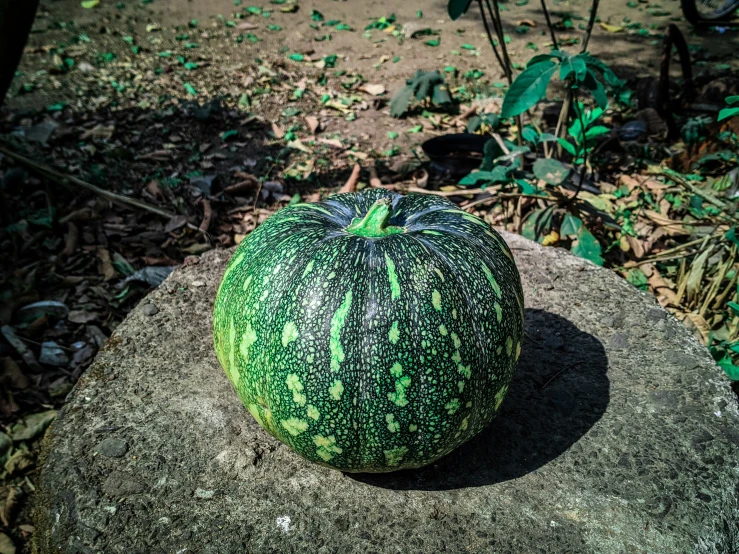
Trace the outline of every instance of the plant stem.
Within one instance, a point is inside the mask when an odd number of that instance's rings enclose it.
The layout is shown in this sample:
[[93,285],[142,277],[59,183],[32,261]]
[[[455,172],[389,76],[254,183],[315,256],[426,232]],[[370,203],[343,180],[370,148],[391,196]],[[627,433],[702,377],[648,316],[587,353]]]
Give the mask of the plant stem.
[[[569,119],[569,113],[572,102],[573,94],[569,88],[561,110],[555,133],[555,136],[559,137],[561,131]],[[599,5],[599,0],[593,0],[591,11],[585,38],[582,45],[581,54],[586,52],[594,25]],[[558,153],[561,158],[563,150],[561,146],[558,146]]]
[[[493,7],[491,9],[490,0],[485,0],[486,5],[500,44],[503,57],[504,67],[509,86],[513,83],[512,66],[508,55],[500,14],[498,0],[492,0]],[[517,140],[520,147],[523,143],[521,134],[523,129],[522,119],[520,115],[516,117],[516,124],[518,129]]]
[[500,66],[504,71],[507,75],[506,67],[499,53],[495,44],[495,40],[492,35],[489,25],[482,2],[482,0],[478,0],[478,2],[484,25],[488,39],[498,62]]
[[551,21],[550,14],[548,8],[546,4],[546,0],[541,0],[542,9],[545,17],[550,34],[552,41],[553,47],[555,50],[558,49],[558,43],[552,22]]
[[486,5],[500,44],[504,63],[504,67],[509,86],[511,85],[513,80],[511,63],[508,55],[503,32],[499,9],[498,0],[492,0],[493,8],[491,8],[490,0],[485,0]]
[[587,49],[594,25],[596,17],[599,4],[599,0],[593,0],[591,11],[585,38],[581,49],[581,53],[586,53]]
[[[567,203],[569,204],[574,202],[582,188],[587,171],[588,157],[587,146],[586,129],[584,121],[582,117],[582,106],[574,108],[579,119],[581,127],[582,141],[581,150],[577,153],[582,155],[583,159],[583,163],[577,188],[574,195]],[[576,102],[574,106],[578,106]]]

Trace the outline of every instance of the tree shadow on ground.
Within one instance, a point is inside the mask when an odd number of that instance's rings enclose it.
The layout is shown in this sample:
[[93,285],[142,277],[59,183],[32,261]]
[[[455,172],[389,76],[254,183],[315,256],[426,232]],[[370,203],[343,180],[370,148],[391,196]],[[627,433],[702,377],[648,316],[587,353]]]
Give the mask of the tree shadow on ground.
[[370,485],[397,490],[443,490],[490,485],[521,477],[543,466],[563,454],[594,426],[604,413],[609,402],[608,362],[604,348],[598,339],[580,330],[571,322],[557,315],[538,309],[527,309],[525,315],[525,342],[518,369],[498,417],[476,437],[430,467],[385,474],[347,474],[347,476]]

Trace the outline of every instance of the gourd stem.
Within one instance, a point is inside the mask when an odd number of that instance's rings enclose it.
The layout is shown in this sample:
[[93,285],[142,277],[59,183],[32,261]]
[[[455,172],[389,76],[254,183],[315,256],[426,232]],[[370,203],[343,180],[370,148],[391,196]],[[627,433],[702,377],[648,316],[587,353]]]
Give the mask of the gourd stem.
[[392,226],[388,225],[391,215],[390,205],[391,201],[388,197],[377,200],[371,207],[363,218],[355,218],[346,229],[347,232],[360,236],[367,237],[381,237],[393,234],[405,231],[402,227]]

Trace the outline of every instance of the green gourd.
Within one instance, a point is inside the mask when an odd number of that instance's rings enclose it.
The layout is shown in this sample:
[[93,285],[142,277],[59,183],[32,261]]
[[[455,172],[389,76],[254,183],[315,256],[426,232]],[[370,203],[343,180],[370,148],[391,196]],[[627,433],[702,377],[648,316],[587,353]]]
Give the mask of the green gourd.
[[482,430],[495,416],[508,389],[521,349],[523,326],[523,294],[519,275],[510,251],[498,233],[485,222],[437,196],[418,194],[404,196],[382,189],[362,192],[336,195],[317,203],[297,204],[278,211],[255,230],[236,249],[221,282],[214,308],[214,345],[219,360],[244,405],[263,428],[308,460],[347,472],[384,472],[423,466],[441,458]]

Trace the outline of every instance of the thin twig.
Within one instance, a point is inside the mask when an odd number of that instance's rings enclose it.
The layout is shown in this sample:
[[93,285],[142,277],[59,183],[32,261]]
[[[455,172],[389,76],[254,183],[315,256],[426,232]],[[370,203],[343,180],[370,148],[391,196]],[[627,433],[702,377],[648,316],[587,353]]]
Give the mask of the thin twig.
[[548,8],[546,4],[546,0],[541,0],[542,9],[545,16],[546,21],[550,34],[552,41],[553,47],[555,50],[558,49],[558,43],[552,22],[551,21],[550,14]]
[[599,4],[599,0],[593,0],[590,16],[587,28],[586,35],[581,48],[581,54],[586,52],[593,29]]
[[520,198],[534,198],[544,200],[553,201],[554,199],[548,196],[520,193],[503,193],[477,200],[470,203],[461,208],[466,211],[475,206],[499,199]]
[[88,190],[113,202],[142,209],[163,217],[170,219],[176,215],[141,201],[114,193],[100,188],[71,175],[67,175],[12,151],[0,144],[0,152],[23,164],[53,181],[65,185],[73,184],[77,186]]
[[359,179],[361,168],[360,164],[355,164],[351,174],[347,182],[343,185],[339,191],[339,193],[345,193],[356,192],[357,184]]
[[484,25],[488,39],[498,62],[501,68],[507,76],[506,67],[499,53],[495,44],[495,41],[492,35],[483,5],[482,0],[478,0],[478,2]]

